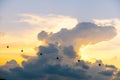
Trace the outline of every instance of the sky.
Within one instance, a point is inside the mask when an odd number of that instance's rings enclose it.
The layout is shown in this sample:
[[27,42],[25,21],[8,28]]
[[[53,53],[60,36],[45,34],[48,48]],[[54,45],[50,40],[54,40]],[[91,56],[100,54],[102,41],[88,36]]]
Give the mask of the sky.
[[[57,77],[60,80],[80,80],[78,79],[85,80],[120,80],[120,64],[118,64],[120,61],[120,41],[119,43],[120,37],[120,9],[119,11],[120,4],[120,0],[58,0],[4,0],[0,0],[0,75],[8,80],[37,80],[41,79],[44,80],[56,80]],[[55,57],[59,57],[58,61]],[[99,68],[98,64],[102,64]],[[36,70],[33,66],[37,66]],[[40,53],[44,54],[41,57]],[[89,74],[92,72],[94,74]],[[6,47],[9,46],[9,48]],[[23,52],[20,51],[23,50]],[[16,73],[16,75],[13,74]]]

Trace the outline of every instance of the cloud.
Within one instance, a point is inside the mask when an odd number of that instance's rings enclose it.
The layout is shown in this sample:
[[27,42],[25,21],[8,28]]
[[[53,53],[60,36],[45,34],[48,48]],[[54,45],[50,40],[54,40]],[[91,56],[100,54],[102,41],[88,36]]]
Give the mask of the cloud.
[[[52,44],[47,45],[49,46],[40,46],[39,49],[38,55],[37,57],[32,59],[32,58],[25,62],[24,60],[23,65],[22,67],[17,66],[19,67],[12,68],[8,71],[10,72],[4,71],[7,75],[4,75],[5,78],[9,80],[34,80],[32,79],[37,80],[56,80],[56,77],[59,80],[74,80],[72,79],[76,80],[80,80],[78,79],[85,80],[90,80],[88,79],[92,77],[86,73],[86,71],[79,68],[75,68],[67,64],[67,62],[61,57],[64,57],[64,55],[68,56],[69,60],[72,58],[70,57],[64,53],[64,49],[66,49],[66,47],[63,47],[62,51],[61,48],[56,45]],[[67,47],[67,52],[71,50],[69,49],[72,49],[72,47]],[[61,60],[57,60],[56,57],[58,56]],[[43,55],[39,55],[39,53],[43,53]],[[73,54],[75,54],[74,50],[73,49]],[[66,64],[64,63],[63,65],[63,62],[66,62]],[[62,55],[60,54],[63,53]],[[71,52],[70,55],[72,54]],[[13,60],[12,63],[14,62]],[[10,63],[12,62],[7,62]],[[85,64],[84,62],[83,64]]]
[[[8,72],[8,70],[2,70],[4,69],[0,68],[1,75],[8,80],[57,80],[92,80],[112,80],[112,79],[114,75],[113,73],[117,73],[119,74],[116,74],[116,79],[119,75],[120,74],[116,71],[118,70],[111,65],[107,65],[107,66],[100,61],[97,61],[94,63],[87,62],[83,60],[79,60],[81,61],[79,62],[74,61],[75,58],[73,56],[71,59],[71,55],[77,54],[71,46],[69,47],[61,47],[55,44],[48,44],[48,46],[40,46],[36,57],[26,58],[29,60],[22,62],[22,67],[18,66],[10,68]],[[16,64],[16,61],[13,60],[9,62],[5,65],[10,64]],[[67,50],[67,52],[72,51],[71,53],[66,55],[64,52],[66,52]],[[102,66],[98,66],[99,62],[100,62]],[[56,59],[56,57],[59,57],[59,59]],[[108,69],[107,71],[108,67],[110,67],[109,70]],[[42,53],[42,55],[39,54]]]
[[14,68],[19,66],[15,60],[10,60],[10,61],[6,63],[6,65],[1,66],[2,70],[6,70],[9,71],[9,69]]
[[111,65],[104,65],[108,68],[118,69],[115,67],[117,66]]
[[[12,60],[8,62],[4,65],[2,66],[0,66],[0,79],[5,79],[6,80],[7,79],[10,74],[10,72],[9,74],[10,69],[14,68],[19,67],[19,66],[15,60]],[[7,76],[7,77],[5,76],[6,74]],[[9,80],[10,80],[10,79],[9,78]]]
[[58,50],[56,46],[52,44],[48,44],[50,45],[47,47],[41,46],[39,47],[40,51],[44,53],[49,54],[51,53],[52,54],[56,53],[57,55],[58,51]]
[[114,71],[110,70],[108,70],[99,72],[101,74],[105,76],[112,76]]
[[66,55],[71,58],[75,58],[76,56],[76,52],[74,50],[73,46],[68,46],[70,47],[64,47],[63,51],[65,55]]
[[[22,57],[26,58],[28,60],[22,62],[22,67],[18,66],[12,67],[8,69],[10,70],[5,70],[1,68],[0,67],[0,72],[2,76],[8,80],[57,80],[55,79],[60,80],[112,80],[112,79],[114,75],[111,71],[113,71],[113,73],[117,73],[117,69],[110,65],[107,65],[103,64],[101,60],[99,62],[99,60],[94,63],[92,63],[79,59],[77,59],[78,54],[75,48],[79,46],[80,47],[83,45],[91,44],[95,44],[99,42],[109,40],[116,36],[116,30],[114,27],[110,26],[105,27],[99,26],[93,23],[84,22],[79,24],[73,28],[67,29],[68,28],[64,28],[59,31],[51,33],[45,31],[41,31],[38,35],[38,39],[41,40],[45,41],[47,45],[43,46],[44,45],[40,45],[38,48],[37,56],[35,57],[30,57],[26,55],[22,55]],[[28,15],[24,15],[26,16],[37,19],[38,20],[34,20],[32,24],[38,24],[37,21],[39,22],[38,18],[37,18],[34,16]],[[9,63],[11,63],[15,65],[17,64],[15,60],[8,62],[5,66]],[[101,66],[97,65],[101,62]],[[106,71],[108,68],[109,66],[109,71]]]
[[112,80],[120,80],[120,72],[119,70],[116,74],[114,79]]
[[90,67],[88,63],[83,60],[82,61],[81,59],[79,63],[76,63],[76,66],[77,68],[80,67],[83,69],[89,69]]
[[[104,61],[106,62],[104,63],[111,64],[112,64],[118,67],[120,67],[120,65],[118,64],[120,60],[120,54],[119,56],[120,50],[119,51],[120,47],[120,40],[119,42],[120,38],[120,19],[94,19],[94,23],[100,26],[106,27],[107,26],[113,26],[117,29],[116,30],[117,35],[113,38],[108,41],[104,41],[96,44],[95,45],[91,45],[89,48],[88,47],[84,53],[89,53],[85,55],[87,55],[91,57],[95,57],[103,60]],[[106,58],[106,57],[109,53],[109,57]],[[94,54],[95,51],[97,54]],[[118,57],[115,57],[116,56]]]
[[[84,23],[80,23],[75,27],[71,29],[65,29],[67,28],[60,29],[62,30],[56,33],[52,33],[48,34],[47,32],[43,31],[39,33],[38,38],[39,40],[43,40],[47,42],[48,43],[55,43],[57,42],[58,44],[67,46],[71,45],[73,46],[74,44],[74,48],[76,45],[78,49],[79,48],[83,45],[94,44],[95,44],[99,42],[109,40],[116,36],[116,29],[114,27],[110,26],[102,27],[104,26],[97,26],[96,24],[87,22],[82,22]],[[45,35],[44,37],[42,36]]]
[[33,29],[38,32],[42,30],[47,30],[49,32],[54,32],[54,33],[59,31],[61,28],[65,28],[70,29],[74,27],[78,22],[78,20],[74,18],[68,16],[58,15],[52,14],[46,15],[42,15],[28,14],[20,14],[21,17],[19,21],[17,22],[26,23],[30,25],[28,26],[32,28],[33,31]]

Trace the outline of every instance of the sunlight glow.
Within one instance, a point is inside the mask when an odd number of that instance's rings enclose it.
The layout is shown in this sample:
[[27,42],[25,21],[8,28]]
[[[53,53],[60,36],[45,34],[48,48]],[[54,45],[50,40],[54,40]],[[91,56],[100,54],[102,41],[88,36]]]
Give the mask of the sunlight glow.
[[81,59],[85,60],[89,60],[91,58],[89,56],[85,54],[85,50],[91,46],[89,45],[84,46],[86,45],[82,45],[80,49],[79,48],[81,55]]

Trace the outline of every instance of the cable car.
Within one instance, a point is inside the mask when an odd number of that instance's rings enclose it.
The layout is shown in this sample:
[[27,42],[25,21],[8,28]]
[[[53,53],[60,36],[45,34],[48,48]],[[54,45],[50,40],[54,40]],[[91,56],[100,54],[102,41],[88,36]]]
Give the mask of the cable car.
[[6,47],[9,48],[9,46]]
[[100,62],[98,65],[99,66],[101,66]]
[[23,50],[20,51],[23,52]]
[[77,61],[80,62],[80,60]]
[[43,53],[40,53],[40,55],[43,55]]
[[57,61],[59,58],[60,57],[56,57]]

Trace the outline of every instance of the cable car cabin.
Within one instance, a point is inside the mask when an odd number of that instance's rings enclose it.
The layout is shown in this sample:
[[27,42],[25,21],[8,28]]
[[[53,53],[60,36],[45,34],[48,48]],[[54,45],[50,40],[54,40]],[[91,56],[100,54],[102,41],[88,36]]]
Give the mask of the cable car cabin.
[[77,61],[80,62],[80,60]]
[[60,57],[56,57],[57,61],[59,58]]
[[23,50],[20,51],[23,52]]
[[41,57],[43,54],[44,53],[40,53]]
[[6,47],[9,48],[9,46]]
[[101,66],[101,64],[98,64],[98,66]]

